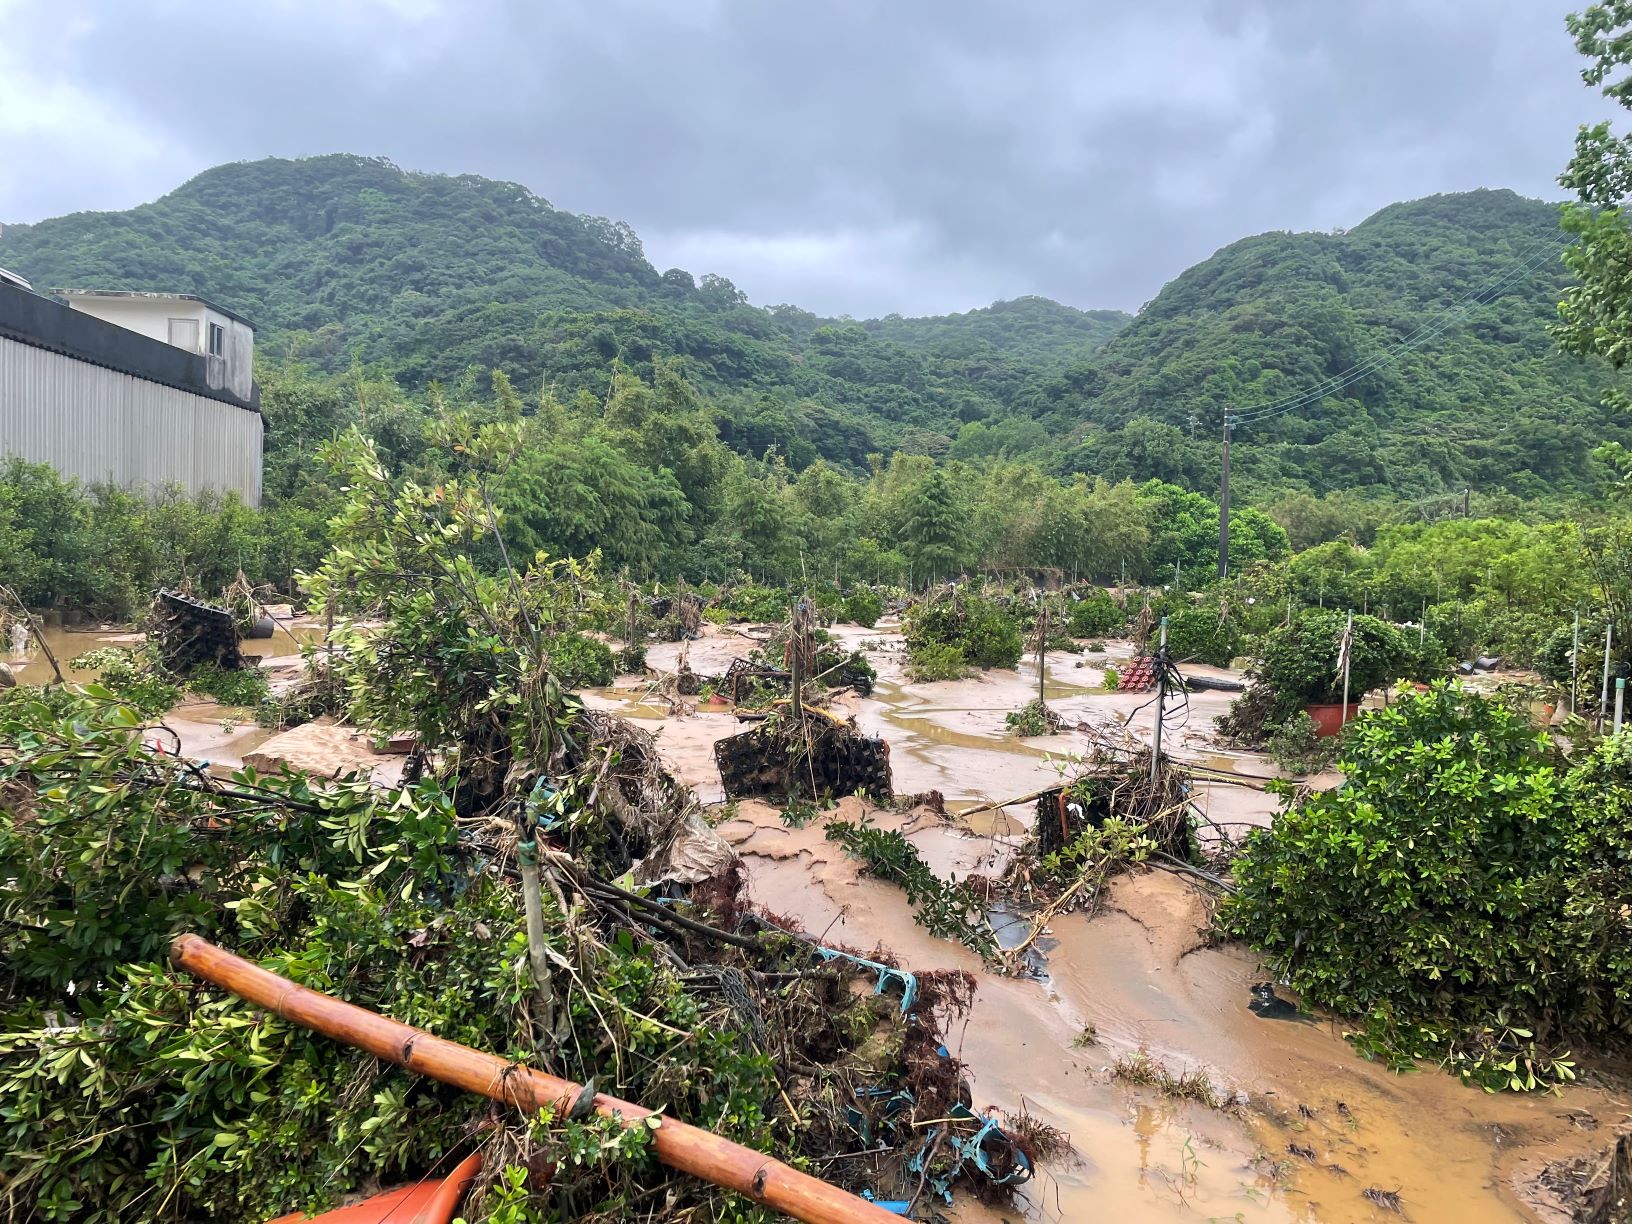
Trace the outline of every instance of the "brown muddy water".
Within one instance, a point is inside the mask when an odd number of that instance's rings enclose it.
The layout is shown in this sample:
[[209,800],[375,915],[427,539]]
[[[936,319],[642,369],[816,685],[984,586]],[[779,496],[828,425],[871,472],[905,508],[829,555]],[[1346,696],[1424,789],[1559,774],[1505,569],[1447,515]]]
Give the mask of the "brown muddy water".
[[[812,824],[791,830],[764,804],[742,803],[720,828],[745,857],[754,899],[836,943],[891,949],[907,968],[964,968],[981,974],[977,1002],[947,1043],[970,1066],[976,1106],[1026,1111],[1070,1134],[1074,1155],[1047,1167],[1012,1209],[995,1209],[961,1198],[950,1214],[958,1221],[1292,1221],[1337,1224],[1399,1220],[1456,1224],[1567,1219],[1534,1179],[1548,1161],[1601,1152],[1632,1104],[1616,1091],[1576,1086],[1560,1097],[1490,1096],[1431,1069],[1401,1077],[1359,1057],[1330,1019],[1272,1020],[1248,1010],[1251,986],[1269,980],[1252,955],[1238,948],[1208,946],[1205,901],[1176,877],[1156,872],[1119,881],[1100,916],[1064,915],[1041,941],[1041,979],[983,974],[974,955],[917,927],[902,891],[868,878]],[[901,673],[898,635],[841,629],[848,641],[868,642],[881,679],[873,698],[845,703],[865,730],[889,738],[898,793],[940,790],[953,810],[1023,794],[1054,782],[1057,762],[1092,747],[1082,732],[1022,741],[1007,736],[1003,716],[1036,695],[1035,664],[952,683],[913,685]],[[1188,721],[1164,737],[1170,751],[1224,777],[1197,789],[1197,805],[1220,822],[1268,823],[1279,802],[1261,789],[1276,767],[1258,754],[1222,751],[1210,733],[1230,694],[1193,693]],[[961,819],[877,813],[878,822],[896,821],[940,875],[997,874],[1030,820],[1029,803]],[[1148,739],[1153,720],[1147,696],[1103,691],[1094,656],[1049,656],[1047,699],[1070,719]],[[729,716],[651,718],[670,764],[709,799],[719,798],[711,744],[739,728]],[[1142,1048],[1175,1072],[1201,1071],[1235,1107],[1222,1110],[1170,1099],[1114,1079],[1110,1069]],[[1367,1200],[1367,1188],[1399,1194],[1400,1214]],[[597,695],[610,709],[639,698],[615,690]],[[1126,645],[1112,643],[1108,658],[1126,657]],[[839,811],[853,817],[860,805],[847,799]]]
[[[1151,873],[1118,881],[1099,917],[1059,917],[1039,944],[1035,978],[984,974],[975,956],[918,928],[902,891],[869,878],[824,836],[820,820],[793,830],[766,804],[745,803],[722,811],[721,831],[744,856],[755,901],[835,943],[891,950],[908,969],[962,968],[979,974],[979,991],[969,1016],[946,1034],[949,1047],[969,1065],[976,1106],[1027,1112],[1069,1134],[1073,1155],[1048,1164],[1011,1209],[988,1208],[963,1195],[949,1213],[961,1224],[1026,1221],[1253,1222],[1475,1224],[1567,1219],[1535,1179],[1548,1161],[1603,1152],[1614,1128],[1632,1118],[1632,1104],[1621,1091],[1576,1086],[1559,1097],[1490,1096],[1431,1069],[1400,1077],[1357,1056],[1330,1019],[1270,1020],[1249,1012],[1250,987],[1268,978],[1245,950],[1208,945],[1205,901],[1175,876]],[[869,645],[881,679],[874,697],[844,703],[865,730],[889,738],[898,794],[940,790],[953,817],[880,812],[873,819],[900,827],[940,875],[999,874],[1030,819],[1029,803],[959,818],[960,810],[1034,791],[1056,781],[1058,762],[1091,749],[1093,739],[1082,731],[1021,741],[1007,735],[1003,717],[1036,694],[1035,663],[952,683],[912,684],[903,676],[898,634],[840,628],[840,638]],[[1231,695],[1199,692],[1163,737],[1166,749],[1222,777],[1197,787],[1196,802],[1213,820],[1264,824],[1278,803],[1261,789],[1276,768],[1260,755],[1221,751],[1209,732]],[[633,717],[655,733],[667,763],[710,804],[721,799],[712,746],[742,728],[727,711],[674,716],[644,680],[623,676],[613,688],[584,693],[586,703]],[[1045,684],[1051,706],[1096,732],[1148,740],[1153,722],[1147,695],[1103,691],[1102,666],[1128,656],[1127,645],[1111,642],[1105,655],[1050,654]],[[231,766],[266,736],[232,711],[197,703],[172,713],[189,753]],[[1227,1110],[1173,1100],[1114,1079],[1111,1068],[1142,1048],[1173,1071],[1207,1075]],[[712,627],[687,650],[697,672],[715,673],[757,643]],[[130,644],[117,630],[52,633],[47,637],[63,663],[103,644]],[[276,671],[299,659],[293,640],[281,630],[273,640],[245,644]],[[654,645],[647,654],[653,668],[672,669],[679,648]],[[29,657],[20,670],[24,683],[50,679],[43,658]],[[1399,1215],[1367,1200],[1367,1188],[1399,1194]],[[303,642],[321,636],[316,625],[289,626]],[[859,815],[860,801],[845,800],[840,814]]]
[[[186,698],[164,717],[165,724],[179,737],[182,754],[227,770],[242,768],[244,755],[255,751],[273,733],[256,725],[254,710],[223,706],[212,701]],[[313,621],[279,617],[272,638],[247,640],[240,645],[243,655],[256,658],[276,688],[294,679],[302,664],[302,648],[323,642],[324,628]],[[96,679],[96,671],[74,665],[77,659],[101,647],[134,647],[144,640],[143,634],[126,626],[103,625],[74,630],[51,628],[42,631],[44,640],[69,682],[88,683]],[[20,653],[6,649],[0,658],[9,664],[19,684],[42,685],[53,680],[53,670],[45,650],[32,637]],[[165,741],[167,751],[175,744]]]

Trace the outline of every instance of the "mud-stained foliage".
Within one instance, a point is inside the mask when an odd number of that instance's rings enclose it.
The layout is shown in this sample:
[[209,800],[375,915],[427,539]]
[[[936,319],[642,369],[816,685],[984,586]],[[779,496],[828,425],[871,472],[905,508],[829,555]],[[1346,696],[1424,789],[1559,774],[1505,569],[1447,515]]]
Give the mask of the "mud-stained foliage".
[[1222,908],[1222,928],[1258,948],[1307,1001],[1354,1019],[1360,1049],[1399,1065],[1430,1058],[1487,1089],[1531,1089],[1573,1078],[1569,1043],[1623,1046],[1632,1036],[1632,786],[1632,737],[1613,737],[1572,762],[1520,712],[1443,681],[1424,694],[1402,690],[1389,708],[1366,714],[1348,729],[1337,763],[1346,784],[1292,800],[1271,828],[1254,834],[1234,869],[1239,890]]

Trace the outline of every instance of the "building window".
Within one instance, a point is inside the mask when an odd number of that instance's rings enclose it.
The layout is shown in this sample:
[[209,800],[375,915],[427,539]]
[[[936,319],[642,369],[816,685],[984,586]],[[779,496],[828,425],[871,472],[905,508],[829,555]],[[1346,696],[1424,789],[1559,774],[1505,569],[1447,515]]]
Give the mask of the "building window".
[[208,326],[208,351],[210,355],[220,357],[224,356],[225,348],[225,330],[223,326],[211,322]]
[[199,352],[199,325],[197,319],[177,318],[169,318],[168,323],[169,344],[195,353]]

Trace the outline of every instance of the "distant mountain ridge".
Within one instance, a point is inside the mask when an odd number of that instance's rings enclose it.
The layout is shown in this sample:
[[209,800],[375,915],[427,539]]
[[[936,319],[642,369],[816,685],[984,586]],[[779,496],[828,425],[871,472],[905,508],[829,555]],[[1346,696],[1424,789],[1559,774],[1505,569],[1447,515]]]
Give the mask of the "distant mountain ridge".
[[[409,387],[501,368],[522,390],[604,393],[612,361],[649,374],[655,361],[672,361],[719,405],[722,437],[749,454],[773,445],[798,466],[819,455],[853,468],[895,448],[973,461],[1023,453],[1057,470],[1167,479],[1205,489],[1217,478],[1216,429],[1224,411],[1276,401],[1371,359],[1559,234],[1555,207],[1494,189],[1391,205],[1345,233],[1269,233],[1234,242],[1170,282],[1136,317],[1025,297],[945,317],[830,320],[792,306],[756,308],[725,277],[656,270],[627,224],[564,212],[514,182],[407,172],[382,159],[335,155],[229,164],[206,171],[157,201],[120,213],[82,213],[0,230],[0,263],[42,286],[142,288],[201,293],[258,321],[263,353],[338,372],[358,361],[390,370]],[[1366,488],[1416,494],[1467,483],[1534,496],[1586,488],[1592,446],[1608,438],[1632,443],[1625,425],[1599,405],[1609,371],[1554,352],[1546,330],[1565,277],[1561,265],[1544,262],[1476,317],[1336,397],[1243,430],[1237,463],[1243,490]]]

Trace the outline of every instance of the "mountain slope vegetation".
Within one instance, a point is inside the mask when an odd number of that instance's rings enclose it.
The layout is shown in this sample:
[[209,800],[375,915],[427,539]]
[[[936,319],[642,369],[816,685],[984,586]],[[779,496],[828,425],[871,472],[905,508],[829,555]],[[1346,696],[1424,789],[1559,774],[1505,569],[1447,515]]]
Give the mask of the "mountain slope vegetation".
[[1612,377],[1606,365],[1556,352],[1547,330],[1566,282],[1556,207],[1497,190],[1442,196],[1386,208],[1346,233],[1268,233],[1236,242],[1172,281],[1135,318],[1027,297],[937,319],[827,320],[793,306],[754,307],[726,277],[655,270],[627,224],[560,211],[516,183],[406,172],[381,159],[337,155],[217,166],[155,202],[120,213],[84,213],[0,230],[0,261],[42,285],[154,288],[203,294],[256,318],[268,357],[338,374],[362,363],[412,391],[501,370],[523,396],[609,396],[618,367],[651,382],[662,364],[709,396],[723,442],[754,458],[773,449],[799,471],[819,457],[859,473],[873,454],[914,454],[979,463],[1026,457],[1047,470],[1211,488],[1217,479],[1217,433],[1226,407],[1250,412],[1377,359],[1471,294],[1489,289],[1490,303],[1421,347],[1330,397],[1241,427],[1234,465],[1242,496],[1268,498],[1289,491],[1415,499],[1471,486],[1483,493],[1546,499],[1588,496],[1604,478],[1589,452],[1604,440],[1632,443],[1628,429],[1600,404]]

